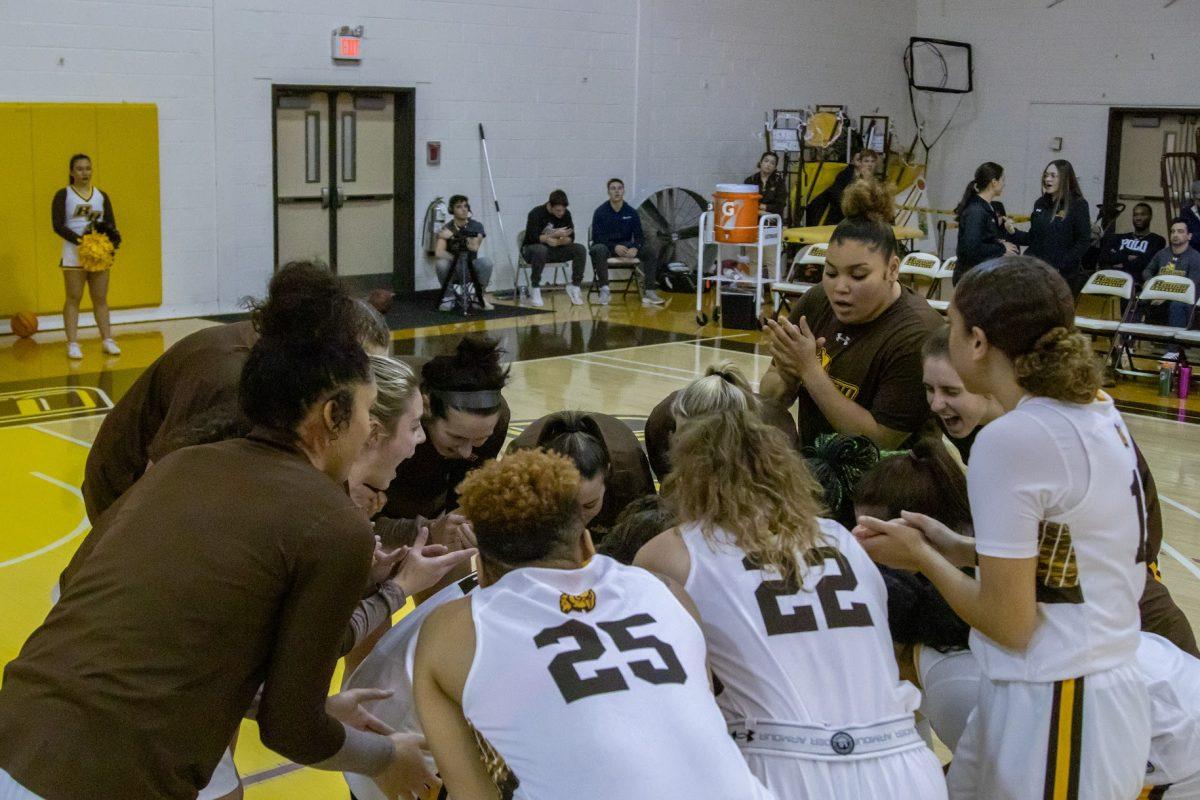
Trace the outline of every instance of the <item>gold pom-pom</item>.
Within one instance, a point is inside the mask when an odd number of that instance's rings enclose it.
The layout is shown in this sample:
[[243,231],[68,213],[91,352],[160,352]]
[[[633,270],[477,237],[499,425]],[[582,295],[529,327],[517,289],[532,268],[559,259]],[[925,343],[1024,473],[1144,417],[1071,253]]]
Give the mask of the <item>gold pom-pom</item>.
[[93,272],[103,271],[113,267],[115,247],[107,235],[96,231],[92,231],[84,234],[77,246],[77,250],[80,264],[86,271]]

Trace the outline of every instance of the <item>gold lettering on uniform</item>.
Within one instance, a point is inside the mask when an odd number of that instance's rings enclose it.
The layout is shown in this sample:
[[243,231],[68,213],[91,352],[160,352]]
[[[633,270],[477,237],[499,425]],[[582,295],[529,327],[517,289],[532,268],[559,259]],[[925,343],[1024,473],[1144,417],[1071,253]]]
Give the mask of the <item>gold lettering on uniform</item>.
[[1037,601],[1045,603],[1083,603],[1083,595],[1079,582],[1077,562],[1069,526],[1062,523],[1043,521],[1039,527],[1039,547],[1037,567]]
[[76,218],[83,218],[92,219],[93,212],[91,204],[80,204],[75,207],[73,215]]
[[596,603],[596,596],[594,590],[589,589],[587,592],[575,595],[564,593],[560,594],[560,610],[565,614],[577,611],[584,613],[594,610]]

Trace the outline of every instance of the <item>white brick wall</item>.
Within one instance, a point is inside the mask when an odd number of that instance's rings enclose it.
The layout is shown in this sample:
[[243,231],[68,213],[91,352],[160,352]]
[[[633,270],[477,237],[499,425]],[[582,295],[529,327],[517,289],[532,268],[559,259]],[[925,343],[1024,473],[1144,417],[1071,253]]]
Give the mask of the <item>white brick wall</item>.
[[[1195,4],[1177,3],[1168,8],[1152,0],[1065,0],[1049,10],[1046,2],[1023,0],[917,0],[917,32],[923,36],[968,41],[974,45],[976,92],[963,104],[959,119],[934,151],[929,177],[933,203],[954,206],[978,164],[989,159],[1005,166],[1008,178],[1004,201],[1011,212],[1027,213],[1040,191],[1038,178],[1047,161],[1061,157],[1072,161],[1092,210],[1102,199],[1109,106],[1200,106],[1200,90],[1194,56],[1200,24]],[[944,96],[932,121],[939,129],[954,99]],[[1063,137],[1062,153],[1050,152],[1050,139]]]
[[[261,292],[272,270],[271,84],[358,85],[416,87],[416,224],[433,196],[467,193],[492,236],[488,246],[498,266],[495,286],[512,280],[500,245],[509,245],[529,209],[558,186],[567,191],[581,229],[603,197],[606,178],[624,176],[632,199],[662,185],[682,185],[705,193],[717,181],[742,178],[754,169],[763,112],[773,107],[843,101],[856,116],[880,108],[908,131],[899,58],[907,38],[916,28],[918,0],[618,0],[600,5],[582,0],[455,2],[444,0],[150,0],[40,0],[36,3],[0,0],[0,16],[11,44],[0,46],[0,101],[151,101],[159,106],[163,223],[164,306],[161,312],[135,312],[122,318],[232,310],[241,296]],[[343,24],[366,26],[365,59],[359,66],[334,66],[329,58],[329,30]],[[489,204],[476,123],[485,123],[509,240],[502,242]],[[427,168],[422,153],[426,139],[443,142],[442,165]],[[432,270],[419,258],[418,287],[433,286]]]

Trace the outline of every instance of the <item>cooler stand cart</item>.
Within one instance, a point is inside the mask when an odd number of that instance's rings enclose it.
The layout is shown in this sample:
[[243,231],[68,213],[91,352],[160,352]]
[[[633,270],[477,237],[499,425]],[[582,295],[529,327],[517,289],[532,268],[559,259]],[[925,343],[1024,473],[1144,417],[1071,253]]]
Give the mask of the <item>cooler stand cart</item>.
[[[720,212],[709,209],[700,217],[696,283],[696,322],[703,327],[710,320],[703,310],[703,296],[706,289],[705,282],[712,282],[715,293],[712,319],[715,323],[721,319],[722,284],[740,284],[753,285],[755,293],[755,316],[761,318],[761,308],[764,292],[769,291],[771,285],[781,281],[780,273],[782,262],[782,218],[776,214],[766,214],[758,217],[757,226],[739,227],[727,224],[736,221],[731,214],[723,214],[723,226],[716,225],[715,221]],[[725,277],[720,268],[722,248],[744,248],[750,248],[753,254],[754,274]],[[711,276],[705,275],[706,249],[716,247],[717,273]],[[763,254],[772,248],[775,252],[773,276],[768,278],[763,277]],[[748,241],[732,241],[740,238]]]

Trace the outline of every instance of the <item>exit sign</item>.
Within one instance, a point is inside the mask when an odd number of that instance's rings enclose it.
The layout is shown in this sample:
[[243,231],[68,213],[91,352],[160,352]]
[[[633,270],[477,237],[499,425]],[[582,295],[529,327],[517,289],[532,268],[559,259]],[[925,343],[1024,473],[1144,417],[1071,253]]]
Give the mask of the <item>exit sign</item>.
[[361,61],[362,57],[361,47],[363,32],[363,26],[352,28],[344,26],[334,30],[332,36],[332,59],[339,61]]

